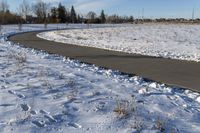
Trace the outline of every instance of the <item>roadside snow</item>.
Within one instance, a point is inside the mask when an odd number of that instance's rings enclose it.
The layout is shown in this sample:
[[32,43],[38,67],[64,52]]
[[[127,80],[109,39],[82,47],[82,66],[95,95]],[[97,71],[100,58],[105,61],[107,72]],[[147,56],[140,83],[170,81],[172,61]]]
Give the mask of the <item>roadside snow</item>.
[[38,37],[53,41],[83,46],[94,47],[111,50],[120,51],[128,53],[133,53],[152,56],[168,58],[184,60],[200,61],[200,42],[199,31],[200,25],[195,25],[173,24],[139,24],[137,25],[127,25],[124,27],[119,27],[95,29],[83,29],[58,31],[46,32],[39,34],[38,33]]
[[139,77],[129,77],[120,73],[115,71],[102,69],[95,66],[80,63],[77,61],[54,55],[49,54],[31,49],[27,49],[2,39],[0,43],[0,133],[19,133],[24,132],[31,133],[44,132],[53,133],[57,132],[66,133],[66,132],[73,133],[78,132],[99,133],[103,132],[112,133],[143,132],[154,133],[161,132],[200,133],[200,94],[187,90],[183,90],[176,88],[171,88],[155,82],[147,82]]

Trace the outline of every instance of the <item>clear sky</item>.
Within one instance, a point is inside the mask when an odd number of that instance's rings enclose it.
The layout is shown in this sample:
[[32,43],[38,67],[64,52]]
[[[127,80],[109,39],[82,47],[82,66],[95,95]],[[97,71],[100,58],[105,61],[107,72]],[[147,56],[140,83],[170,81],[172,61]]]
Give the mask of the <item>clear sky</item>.
[[[136,18],[141,17],[143,13],[145,18],[157,18],[164,17],[169,18],[178,17],[191,18],[193,9],[194,7],[195,14],[195,18],[200,18],[200,0],[43,0],[44,2],[49,3],[52,5],[56,5],[60,2],[62,2],[65,6],[69,8],[72,5],[74,5],[76,10],[80,13],[85,14],[89,11],[94,11],[98,13],[103,9],[104,9],[106,14],[132,15]],[[23,0],[7,0],[8,3],[12,11],[16,11],[17,8],[22,1]],[[28,1],[33,3],[39,0],[28,0]]]

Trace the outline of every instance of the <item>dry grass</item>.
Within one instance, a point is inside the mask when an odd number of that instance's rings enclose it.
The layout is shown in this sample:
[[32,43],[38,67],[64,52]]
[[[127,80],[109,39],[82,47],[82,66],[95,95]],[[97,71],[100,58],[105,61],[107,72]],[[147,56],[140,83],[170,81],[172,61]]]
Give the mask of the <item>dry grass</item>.
[[63,73],[59,73],[58,78],[62,80],[63,79],[65,79],[65,77]]
[[137,133],[140,133],[144,125],[144,123],[138,120],[136,120],[131,124],[131,128],[138,130],[137,131]]
[[125,117],[131,114],[136,111],[136,104],[134,96],[133,96],[131,101],[125,100],[117,100],[116,108],[114,110],[115,113],[117,113],[117,115],[121,117]]
[[11,59],[16,61],[16,64],[22,64],[26,62],[27,61],[27,57],[25,53],[20,53],[22,52],[18,53],[15,51],[11,50],[8,54],[7,57],[8,55],[8,59]]
[[17,54],[15,58],[17,61],[17,63],[22,64],[26,62],[27,60],[27,56],[24,54],[21,53]]
[[161,132],[164,132],[165,130],[165,121],[162,120],[158,117],[157,121],[156,119],[155,128],[157,129]]

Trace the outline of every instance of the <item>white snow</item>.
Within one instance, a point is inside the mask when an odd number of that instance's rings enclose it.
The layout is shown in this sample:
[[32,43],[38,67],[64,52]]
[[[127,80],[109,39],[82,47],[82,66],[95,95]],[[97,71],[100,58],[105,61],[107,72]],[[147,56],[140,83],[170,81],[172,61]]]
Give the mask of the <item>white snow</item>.
[[94,47],[111,50],[120,51],[128,53],[133,53],[152,56],[168,58],[186,60],[196,61],[200,61],[200,40],[199,33],[200,25],[178,24],[140,24],[136,25],[124,25],[124,27],[101,28],[68,30],[47,32],[39,34],[38,36],[45,39],[58,42],[62,42],[67,44],[71,44],[92,47]]
[[[130,77],[127,75],[123,75],[115,71],[102,69],[95,66],[84,64],[77,61],[55,55],[51,55],[43,52],[25,48],[9,42],[1,38],[0,47],[0,133],[19,133],[23,132],[32,133],[42,132],[51,133],[59,132],[64,133],[68,132],[71,133],[83,132],[94,133],[124,133],[141,132],[156,133],[161,131],[165,132],[196,133],[200,133],[200,107],[199,98],[200,94],[191,91],[168,87],[163,84],[159,84],[155,82],[146,82],[140,77]],[[6,34],[19,32],[15,29],[6,32]],[[3,34],[3,38],[7,37]]]

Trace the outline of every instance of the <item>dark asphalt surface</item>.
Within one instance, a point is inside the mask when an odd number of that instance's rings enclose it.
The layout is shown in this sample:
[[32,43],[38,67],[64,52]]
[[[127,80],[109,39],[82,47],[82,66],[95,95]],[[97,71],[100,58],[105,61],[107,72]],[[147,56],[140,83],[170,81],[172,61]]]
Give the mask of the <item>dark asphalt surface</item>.
[[36,37],[37,32],[31,32],[29,33],[19,34],[9,37],[9,41],[10,40],[14,42],[19,43],[26,47],[33,48],[46,51],[50,53],[57,54],[79,60],[79,61],[91,64],[94,64],[98,66],[115,70],[118,70],[124,73],[142,76],[143,77],[152,80],[170,85],[191,89],[191,90],[200,92],[200,63],[189,61],[184,61],[152,57],[133,54],[128,54],[119,52],[104,50],[96,48],[92,48],[60,43],[49,41]]

